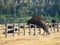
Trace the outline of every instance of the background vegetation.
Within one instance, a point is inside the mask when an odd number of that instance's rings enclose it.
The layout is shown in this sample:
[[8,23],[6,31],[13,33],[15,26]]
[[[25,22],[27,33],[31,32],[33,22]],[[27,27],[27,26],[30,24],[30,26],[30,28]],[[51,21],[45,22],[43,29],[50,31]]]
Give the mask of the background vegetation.
[[39,15],[43,18],[45,18],[43,19],[47,22],[49,22],[53,19],[58,20],[56,21],[60,21],[60,0],[2,0],[5,2],[0,1],[1,2],[0,5],[0,23],[11,22],[27,22],[27,20],[29,20],[32,16]]

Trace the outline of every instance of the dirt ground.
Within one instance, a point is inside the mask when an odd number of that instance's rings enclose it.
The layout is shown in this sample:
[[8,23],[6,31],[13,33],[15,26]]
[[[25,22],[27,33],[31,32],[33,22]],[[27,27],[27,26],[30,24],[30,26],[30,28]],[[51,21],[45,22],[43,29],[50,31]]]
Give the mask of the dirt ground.
[[11,36],[6,37],[8,38],[2,37],[0,34],[0,45],[60,45],[60,32],[55,32],[57,33],[53,33],[47,36],[39,35],[32,36],[34,35],[29,36],[25,35],[26,36],[17,36],[19,35]]
[[[31,31],[31,35],[29,36],[27,28],[26,30],[25,34],[26,32],[25,37],[22,32],[23,32],[20,28],[20,31],[21,35],[19,37],[16,33],[15,36],[8,35],[8,37],[6,39],[3,34],[0,34],[0,45],[60,45],[60,32],[57,32],[53,33],[53,32],[49,35],[46,36],[38,34],[38,30],[37,28],[37,32],[35,36],[33,36],[33,28]],[[44,31],[40,31],[42,32]],[[0,31],[1,31],[1,30],[0,29]],[[41,33],[41,34],[42,34],[43,33]]]

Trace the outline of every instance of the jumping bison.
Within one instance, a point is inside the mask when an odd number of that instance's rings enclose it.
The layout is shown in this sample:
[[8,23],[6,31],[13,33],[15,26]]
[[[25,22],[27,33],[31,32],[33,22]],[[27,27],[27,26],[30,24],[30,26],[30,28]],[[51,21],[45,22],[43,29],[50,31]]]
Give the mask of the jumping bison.
[[29,20],[27,21],[27,25],[32,24],[36,25],[40,28],[43,28],[44,32],[46,32],[46,34],[49,34],[48,27],[46,23],[43,19],[44,18],[42,18],[39,16],[34,16]]

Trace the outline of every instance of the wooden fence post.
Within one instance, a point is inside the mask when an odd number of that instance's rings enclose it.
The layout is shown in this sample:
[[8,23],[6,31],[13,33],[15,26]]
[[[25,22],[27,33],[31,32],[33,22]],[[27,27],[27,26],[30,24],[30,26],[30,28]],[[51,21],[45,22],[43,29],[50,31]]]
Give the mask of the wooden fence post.
[[15,36],[15,24],[13,24],[13,36]]
[[5,38],[7,38],[7,23],[5,23]]
[[57,21],[57,32],[59,32],[59,26],[58,25],[59,23]]
[[41,28],[39,28],[39,34],[41,34]]
[[53,23],[54,25],[53,29],[55,33],[55,23]]
[[51,23],[48,22],[48,27],[49,33],[51,31],[50,27]]
[[36,25],[34,25],[34,34],[33,35],[37,34],[36,33]]
[[20,37],[20,28],[18,23],[18,34]]
[[23,25],[24,29],[23,27],[24,32],[24,34],[25,36],[25,23],[24,26]]
[[51,27],[51,33],[52,31],[52,23],[50,23]]
[[29,36],[31,32],[31,30],[30,32],[31,28],[31,23],[29,26]]

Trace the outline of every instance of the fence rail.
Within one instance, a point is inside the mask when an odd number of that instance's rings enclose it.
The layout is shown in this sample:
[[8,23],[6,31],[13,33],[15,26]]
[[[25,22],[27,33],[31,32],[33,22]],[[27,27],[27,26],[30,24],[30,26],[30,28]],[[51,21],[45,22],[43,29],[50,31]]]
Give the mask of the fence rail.
[[[38,29],[38,34],[41,34],[42,33],[42,29],[41,28],[37,28],[37,26],[36,25],[30,24],[30,25],[23,24],[23,28],[20,27],[19,24],[16,25],[16,24],[13,23],[13,24],[4,24],[5,28],[4,30],[5,30],[5,37],[7,37],[8,36],[8,33],[7,33],[9,30],[13,30],[13,33],[12,33],[14,37],[16,33],[15,32],[15,27],[18,27],[17,30],[18,31],[17,33],[20,37],[21,33],[23,33],[24,36],[26,34],[26,31],[28,27],[28,31],[27,31],[30,36],[32,32],[32,29],[33,29],[33,35],[36,35],[37,32],[36,31]],[[47,23],[48,26],[49,28],[49,32],[53,33],[52,32],[59,32],[60,31],[60,23],[54,23],[57,24],[54,27],[52,26],[53,23]],[[12,25],[13,27],[12,29],[8,29],[8,27],[9,25]],[[34,26],[34,28],[31,28],[31,25],[33,25]],[[21,29],[23,29],[21,30]],[[49,26],[50,26],[50,27]],[[1,31],[1,30],[0,31]],[[22,32],[21,32],[22,31]]]

